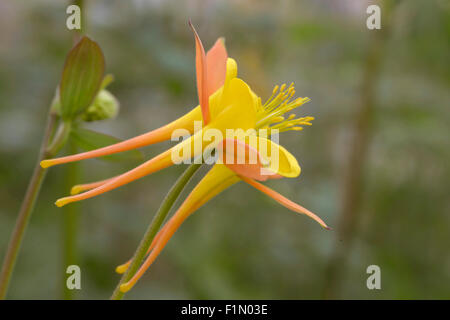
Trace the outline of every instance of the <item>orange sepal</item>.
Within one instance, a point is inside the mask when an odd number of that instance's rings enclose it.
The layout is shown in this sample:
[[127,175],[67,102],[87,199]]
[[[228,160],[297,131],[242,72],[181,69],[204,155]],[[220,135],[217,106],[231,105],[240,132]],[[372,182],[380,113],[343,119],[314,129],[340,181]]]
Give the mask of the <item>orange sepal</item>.
[[210,122],[209,101],[207,71],[206,57],[204,48],[200,39],[194,27],[189,20],[189,25],[193,32],[195,37],[196,51],[196,69],[197,89],[199,101],[201,108],[203,117],[204,125],[206,125]]
[[298,213],[304,214],[311,218],[320,224],[324,228],[331,231],[331,228],[327,226],[323,220],[313,213],[307,209],[301,206],[286,198],[280,194],[273,190],[267,187],[262,184],[257,182],[252,179],[241,176],[240,178],[247,183],[270,197],[282,205],[291,210]]
[[226,76],[226,70],[228,55],[226,49],[223,38],[218,38],[213,47],[207,52],[206,57],[207,74],[208,86],[207,84],[208,92],[208,96],[210,96],[224,85]]

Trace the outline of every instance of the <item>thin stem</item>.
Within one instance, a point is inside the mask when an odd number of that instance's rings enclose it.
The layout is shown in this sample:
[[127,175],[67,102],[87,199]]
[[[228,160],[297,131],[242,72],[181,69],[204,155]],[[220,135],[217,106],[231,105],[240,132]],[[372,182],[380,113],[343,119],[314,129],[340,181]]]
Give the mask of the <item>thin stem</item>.
[[11,237],[0,275],[0,299],[4,299],[6,295],[9,283],[20,247],[23,236],[25,231],[36,199],[45,176],[45,170],[41,167],[39,163],[46,155],[46,149],[55,126],[56,120],[56,115],[50,112],[48,118],[44,135],[41,146],[39,155],[23,201],[21,206],[14,230]]
[[13,271],[14,267],[21,245],[25,231],[30,219],[36,201],[47,171],[40,166],[40,161],[46,158],[54,156],[62,146],[63,135],[55,135],[51,142],[52,148],[48,147],[56,124],[57,116],[55,113],[50,111],[44,136],[41,145],[40,153],[31,178],[23,201],[16,222],[16,224],[9,243],[0,275],[0,300],[5,299],[8,287]]
[[178,179],[172,187],[166,196],[143,237],[133,257],[131,264],[120,280],[111,297],[111,300],[118,300],[122,299],[125,293],[120,291],[120,286],[125,283],[128,282],[137,271],[139,267],[142,263],[148,249],[152,241],[167,215],[173,205],[182,191],[196,171],[200,168],[201,164],[192,163]]
[[47,157],[55,155],[65,144],[67,141],[71,128],[71,122],[69,121],[65,121],[60,123],[52,141],[48,146],[46,150],[47,154]]
[[[69,206],[65,206],[63,209],[61,231],[62,229],[62,261],[63,271],[61,281],[62,279],[62,296],[64,300],[70,300],[74,299],[76,291],[67,287],[66,282],[67,275],[65,272],[66,268],[71,265],[76,264],[78,254],[77,251],[78,228],[80,209],[80,203],[75,203]],[[73,162],[68,164],[66,171],[66,177],[64,185],[69,191],[72,186],[78,183],[81,169],[80,162]],[[83,0],[74,0],[73,4],[79,6],[81,14],[81,29],[75,32],[73,39],[73,44],[76,44],[86,32],[86,18],[84,2]],[[74,143],[69,142],[69,154],[75,154],[79,151]],[[70,127],[66,126],[66,130],[65,135],[70,134]]]

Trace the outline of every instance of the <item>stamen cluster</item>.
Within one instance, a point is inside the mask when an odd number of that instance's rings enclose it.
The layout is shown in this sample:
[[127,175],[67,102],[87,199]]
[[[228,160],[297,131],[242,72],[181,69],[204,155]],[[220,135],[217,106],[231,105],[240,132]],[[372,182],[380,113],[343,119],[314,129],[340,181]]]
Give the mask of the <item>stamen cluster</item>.
[[311,125],[311,121],[315,118],[310,116],[296,118],[296,114],[290,114],[287,118],[283,115],[311,100],[307,97],[303,98],[301,97],[291,100],[295,93],[294,83],[291,83],[288,88],[285,83],[280,86],[276,85],[273,90],[272,94],[266,102],[261,107],[257,114],[257,118],[258,118],[256,126],[261,129],[268,129],[270,134],[270,130],[277,129],[279,133],[290,130],[299,131],[303,129],[302,125]]

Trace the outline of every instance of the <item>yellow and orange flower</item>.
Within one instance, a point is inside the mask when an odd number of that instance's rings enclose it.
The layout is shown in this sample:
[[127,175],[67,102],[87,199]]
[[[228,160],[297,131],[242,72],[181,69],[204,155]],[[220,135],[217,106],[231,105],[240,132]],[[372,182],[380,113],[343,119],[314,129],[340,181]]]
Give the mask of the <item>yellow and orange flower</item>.
[[[259,98],[244,81],[237,77],[237,65],[234,59],[228,57],[223,40],[219,38],[206,55],[195,29],[191,26],[195,36],[197,89],[200,104],[184,116],[160,128],[139,136],[104,148],[69,156],[41,161],[41,166],[46,167],[79,160],[103,156],[144,146],[170,139],[173,131],[177,129],[187,130],[192,136],[166,151],[124,174],[102,181],[74,186],[71,191],[72,195],[56,201],[56,205],[60,206],[99,195],[174,164],[171,156],[173,152],[181,150],[190,150],[181,154],[181,161],[200,156],[204,147],[211,147],[210,139],[206,136],[209,129],[219,130],[225,138],[229,129],[241,130],[248,133],[241,137],[227,138],[220,141],[214,141],[213,145],[222,155],[205,176],[192,191],[176,212],[157,234],[148,250],[148,257],[136,274],[126,283],[121,286],[121,291],[126,292],[135,284],[157,257],[168,241],[186,218],[207,202],[227,188],[241,180],[269,196],[282,205],[295,212],[307,215],[316,221],[323,227],[328,229],[327,225],[316,215],[259,182],[269,179],[299,176],[301,169],[295,157],[284,148],[260,133],[259,129],[266,129],[269,137],[274,129],[280,132],[291,130],[302,130],[302,125],[311,125],[312,117],[297,117],[293,114],[285,118],[284,114],[310,100],[306,98],[291,99],[295,93],[293,85],[276,86],[272,95],[264,105]],[[235,150],[244,150],[246,157],[254,156],[258,159],[255,163],[237,162]],[[127,262],[115,270],[120,273],[125,272],[131,262]],[[202,127],[195,132],[194,121],[202,121]],[[231,154],[232,161],[225,160]],[[261,149],[269,150],[267,155]],[[194,148],[198,144],[203,148]]]

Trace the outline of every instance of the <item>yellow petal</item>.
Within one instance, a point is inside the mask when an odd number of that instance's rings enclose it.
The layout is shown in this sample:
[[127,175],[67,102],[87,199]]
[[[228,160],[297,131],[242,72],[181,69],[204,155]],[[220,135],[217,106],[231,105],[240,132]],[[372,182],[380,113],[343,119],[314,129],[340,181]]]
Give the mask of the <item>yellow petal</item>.
[[238,176],[224,165],[220,164],[215,164],[213,167],[198,184],[193,190],[189,196],[180,208],[184,207],[185,214],[189,214],[196,210],[201,206],[226,189],[240,180]]
[[257,150],[259,155],[265,164],[264,168],[266,174],[273,174],[292,178],[300,175],[301,169],[295,157],[283,147],[274,142],[269,139],[259,136],[245,136],[245,143]]
[[237,65],[234,59],[228,57],[227,61],[227,65],[225,82],[223,86],[213,94],[210,96],[209,105],[210,110],[211,118],[215,118],[227,105],[221,104],[222,96],[223,92],[226,92],[230,86],[232,79],[236,78],[237,74]]
[[250,89],[246,83],[240,79],[234,77],[230,82],[227,88],[224,89],[220,100],[220,107],[215,109],[212,115],[211,126],[220,130],[221,130],[225,138],[226,129],[242,129],[244,130],[255,127],[256,119],[256,106],[254,105],[254,101],[251,95]]
[[232,58],[228,58],[227,61],[226,71],[225,86],[226,87],[228,86],[231,80],[237,77],[237,74],[238,70],[236,61]]
[[271,171],[276,173],[282,176],[292,178],[299,176],[301,172],[301,169],[295,157],[287,150],[282,146],[277,144],[269,139],[262,137],[258,137],[258,150],[261,154],[265,148],[268,152],[269,160],[269,164],[266,168]]

